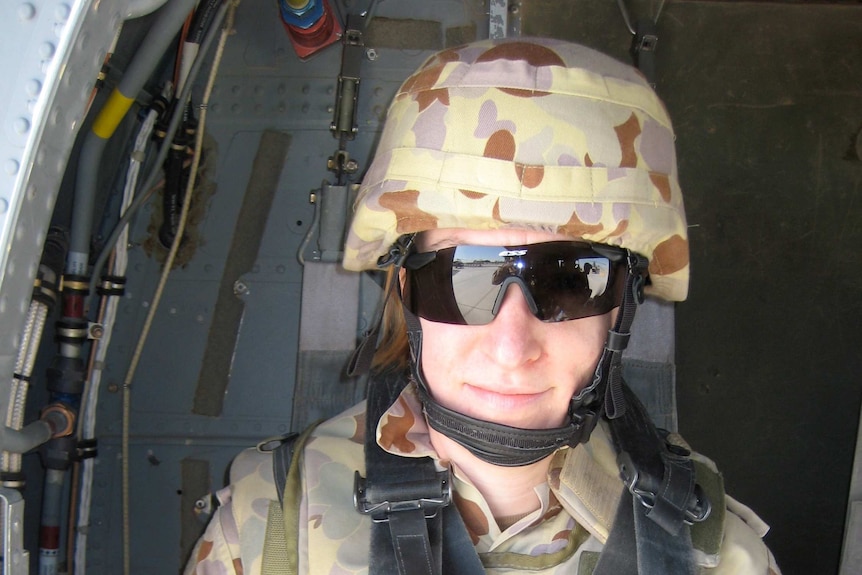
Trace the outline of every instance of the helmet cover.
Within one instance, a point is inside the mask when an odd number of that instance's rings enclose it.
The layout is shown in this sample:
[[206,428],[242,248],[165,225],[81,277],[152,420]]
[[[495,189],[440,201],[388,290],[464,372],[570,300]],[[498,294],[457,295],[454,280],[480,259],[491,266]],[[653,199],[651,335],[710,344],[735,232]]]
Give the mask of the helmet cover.
[[498,229],[523,228],[554,232],[575,238],[624,247],[649,258],[651,283],[646,292],[668,300],[681,301],[687,296],[689,268],[687,228],[681,191],[678,183],[673,130],[665,107],[639,71],[592,49],[559,40],[532,38],[480,41],[434,54],[400,87],[390,107],[377,151],[359,190],[345,248],[344,267],[354,270],[371,269],[400,235],[438,228]]

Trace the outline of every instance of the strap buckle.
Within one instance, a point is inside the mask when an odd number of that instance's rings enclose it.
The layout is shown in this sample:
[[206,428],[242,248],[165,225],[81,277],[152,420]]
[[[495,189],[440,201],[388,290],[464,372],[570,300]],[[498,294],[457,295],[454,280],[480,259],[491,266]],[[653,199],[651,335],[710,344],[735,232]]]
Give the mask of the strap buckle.
[[354,477],[354,506],[359,513],[370,516],[375,523],[388,522],[391,514],[397,512],[422,510],[426,518],[434,518],[441,509],[449,505],[452,500],[452,486],[451,471],[448,467],[444,470],[436,473],[435,478],[400,483],[396,485],[370,486],[357,470]]
[[[704,521],[710,514],[712,509],[710,501],[699,484],[694,484],[693,488],[684,502],[680,500],[685,494],[669,485],[663,485],[664,479],[659,484],[649,478],[648,474],[642,474],[628,452],[621,452],[618,457],[621,478],[631,494],[648,510],[647,515],[653,515],[652,511],[657,511],[657,507],[661,507],[661,513],[654,518],[660,524],[670,525],[665,521],[672,520],[672,517],[664,517],[669,511],[674,510],[681,514],[681,519],[688,525]],[[658,494],[661,489],[662,495]]]

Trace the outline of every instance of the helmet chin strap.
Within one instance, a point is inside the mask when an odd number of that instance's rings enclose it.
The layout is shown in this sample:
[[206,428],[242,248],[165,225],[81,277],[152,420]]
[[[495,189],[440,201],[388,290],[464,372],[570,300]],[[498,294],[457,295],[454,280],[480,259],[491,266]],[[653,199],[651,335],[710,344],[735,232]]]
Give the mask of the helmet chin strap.
[[412,373],[417,385],[418,394],[430,426],[469,450],[477,458],[497,466],[514,467],[529,465],[547,457],[564,446],[574,446],[587,441],[602,415],[612,419],[622,416],[626,408],[622,389],[621,358],[630,336],[630,330],[637,306],[643,301],[644,273],[648,260],[635,254],[629,254],[625,291],[614,326],[608,333],[603,352],[597,364],[590,384],[571,399],[567,425],[550,429],[523,429],[477,419],[442,406],[432,396],[421,369],[422,353],[422,331],[419,319],[404,307],[411,358]]

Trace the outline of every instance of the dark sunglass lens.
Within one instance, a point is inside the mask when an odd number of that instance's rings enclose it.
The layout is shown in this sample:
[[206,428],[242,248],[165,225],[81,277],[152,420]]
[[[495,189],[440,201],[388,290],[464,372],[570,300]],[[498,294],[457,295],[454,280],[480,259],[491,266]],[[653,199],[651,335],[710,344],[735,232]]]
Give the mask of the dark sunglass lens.
[[567,276],[569,281],[556,292],[556,300],[555,313],[566,319],[575,319],[607,313],[615,305],[611,283],[613,272],[610,262],[606,258],[597,256],[584,256],[571,261],[572,270]]
[[453,291],[452,278],[454,248],[448,248],[435,253],[429,252],[411,255],[405,263],[407,271],[407,284],[404,296],[407,307],[413,314],[431,321],[455,324],[464,324],[465,322],[458,309]]
[[607,313],[616,305],[612,283],[615,277],[613,265],[607,258],[596,253],[586,244],[580,244],[556,242],[544,245],[529,256],[530,270],[525,278],[538,310],[537,316],[543,321],[554,322],[577,319]]
[[452,267],[452,291],[460,313],[466,323],[470,325],[485,325],[494,319],[493,307],[501,285],[506,278],[516,273],[512,265],[512,257],[506,256],[504,248],[498,247],[461,245],[455,249]]

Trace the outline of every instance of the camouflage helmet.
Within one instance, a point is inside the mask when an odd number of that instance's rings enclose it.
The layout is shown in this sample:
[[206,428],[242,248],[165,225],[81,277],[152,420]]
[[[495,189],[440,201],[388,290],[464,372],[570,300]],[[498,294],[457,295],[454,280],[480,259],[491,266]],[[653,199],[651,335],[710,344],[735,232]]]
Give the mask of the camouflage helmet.
[[399,89],[391,105],[377,151],[359,190],[345,248],[344,267],[355,270],[370,269],[400,235],[437,228],[466,228],[471,229],[526,228],[555,232],[589,241],[625,247],[649,258],[651,283],[648,293],[670,300],[685,300],[688,287],[689,259],[686,221],[677,172],[672,124],[662,103],[638,70],[591,49],[564,41],[520,38],[503,40],[486,40],[443,51],[429,58]]

